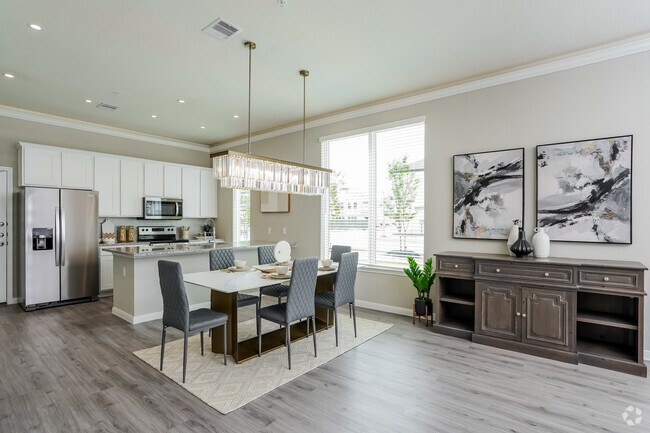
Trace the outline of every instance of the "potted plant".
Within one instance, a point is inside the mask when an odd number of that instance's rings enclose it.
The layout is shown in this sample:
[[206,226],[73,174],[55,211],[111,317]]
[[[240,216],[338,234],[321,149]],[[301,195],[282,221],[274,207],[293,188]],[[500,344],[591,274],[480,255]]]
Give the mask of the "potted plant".
[[432,258],[429,258],[424,264],[422,270],[412,257],[408,257],[409,268],[402,269],[411,280],[418,293],[418,297],[414,299],[414,312],[419,316],[421,316],[432,312],[432,302],[430,297],[429,297],[432,286],[436,277],[436,273],[432,269]]

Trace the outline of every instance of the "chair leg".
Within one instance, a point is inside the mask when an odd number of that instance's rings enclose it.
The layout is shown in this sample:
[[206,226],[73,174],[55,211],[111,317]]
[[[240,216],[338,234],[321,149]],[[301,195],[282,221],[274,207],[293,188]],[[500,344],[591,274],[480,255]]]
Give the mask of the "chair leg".
[[[314,330],[313,335],[314,349],[315,357],[317,357],[317,345],[316,341],[315,322],[315,316],[313,316],[311,317],[313,330]],[[309,318],[308,321],[309,323]]]
[[351,319],[352,317],[352,304],[349,304],[349,313]]
[[223,325],[223,337],[224,345],[223,349],[224,357],[224,365],[227,365],[227,323],[226,321]]
[[339,326],[338,325],[338,321],[336,307],[335,307],[333,311],[334,311],[334,321],[335,335],[336,347],[338,347],[338,330]]
[[309,327],[310,329],[309,323],[310,325],[309,320],[309,318],[307,318],[306,323],[307,331],[306,335],[308,338],[309,334]]
[[201,348],[201,355],[204,356],[204,331],[202,331],[200,332]]
[[330,329],[329,328],[329,317],[330,311],[328,308],[326,311],[326,330]]
[[160,371],[162,371],[163,367],[164,351],[165,347],[166,331],[166,326],[163,326],[162,337],[161,352],[160,367]]
[[353,317],[354,329],[355,338],[357,337],[357,333],[356,318],[356,309],[355,304],[353,301],[350,305],[352,310]]
[[261,334],[260,330],[261,326],[261,318],[258,313],[257,317],[257,321],[258,337],[258,357],[261,357]]
[[182,382],[185,383],[186,374],[187,358],[188,337],[188,333],[184,333],[184,344],[183,365],[183,375]]
[[290,330],[290,324],[287,323],[285,327],[285,336],[287,349],[288,357],[288,369],[291,370],[291,351]]

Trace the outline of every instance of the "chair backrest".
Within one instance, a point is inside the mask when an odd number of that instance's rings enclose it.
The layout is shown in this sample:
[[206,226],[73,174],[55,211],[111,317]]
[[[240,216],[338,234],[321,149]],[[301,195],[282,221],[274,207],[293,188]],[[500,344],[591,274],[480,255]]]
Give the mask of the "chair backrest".
[[318,269],[318,258],[312,257],[308,258],[296,259],[293,264],[290,284],[287,297],[286,308],[287,322],[289,322],[313,315],[315,311],[315,293]]
[[230,267],[234,266],[234,253],[233,248],[218,248],[210,251],[209,255],[210,265],[210,270],[219,270],[226,269]]
[[331,249],[331,253],[330,258],[335,262],[340,262],[341,260],[341,256],[343,253],[347,253],[351,252],[351,246],[339,245],[333,245]]
[[358,252],[349,252],[341,255],[341,260],[338,267],[337,276],[333,291],[334,291],[334,300],[336,306],[343,305],[354,301],[354,289],[357,272],[358,258]]
[[184,284],[182,269],[180,263],[170,261],[158,260],[158,268],[159,278],[163,302],[163,316],[162,321],[164,326],[170,326],[185,332],[189,331],[189,306]]
[[258,247],[258,264],[261,265],[273,263],[276,261],[274,251],[275,245],[263,245]]

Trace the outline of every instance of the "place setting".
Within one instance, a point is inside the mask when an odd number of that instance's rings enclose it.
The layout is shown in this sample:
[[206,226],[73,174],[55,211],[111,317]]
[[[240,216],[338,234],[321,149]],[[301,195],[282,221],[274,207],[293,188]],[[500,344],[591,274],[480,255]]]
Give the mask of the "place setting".
[[318,269],[321,271],[332,271],[337,269],[337,267],[333,261],[332,259],[321,259],[321,264]]
[[247,261],[243,260],[234,260],[235,265],[230,267],[223,270],[225,272],[251,272],[256,270],[255,268],[250,266],[246,266]]

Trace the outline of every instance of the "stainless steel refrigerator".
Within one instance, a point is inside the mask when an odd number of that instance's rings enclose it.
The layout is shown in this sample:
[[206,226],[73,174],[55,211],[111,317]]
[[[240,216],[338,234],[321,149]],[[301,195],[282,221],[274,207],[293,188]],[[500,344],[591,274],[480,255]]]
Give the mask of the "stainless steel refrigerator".
[[26,310],[30,310],[86,300],[96,300],[99,292],[98,203],[98,193],[94,191],[25,187],[19,194],[19,223],[21,227],[21,239],[19,247],[21,256],[19,281],[21,306]]

